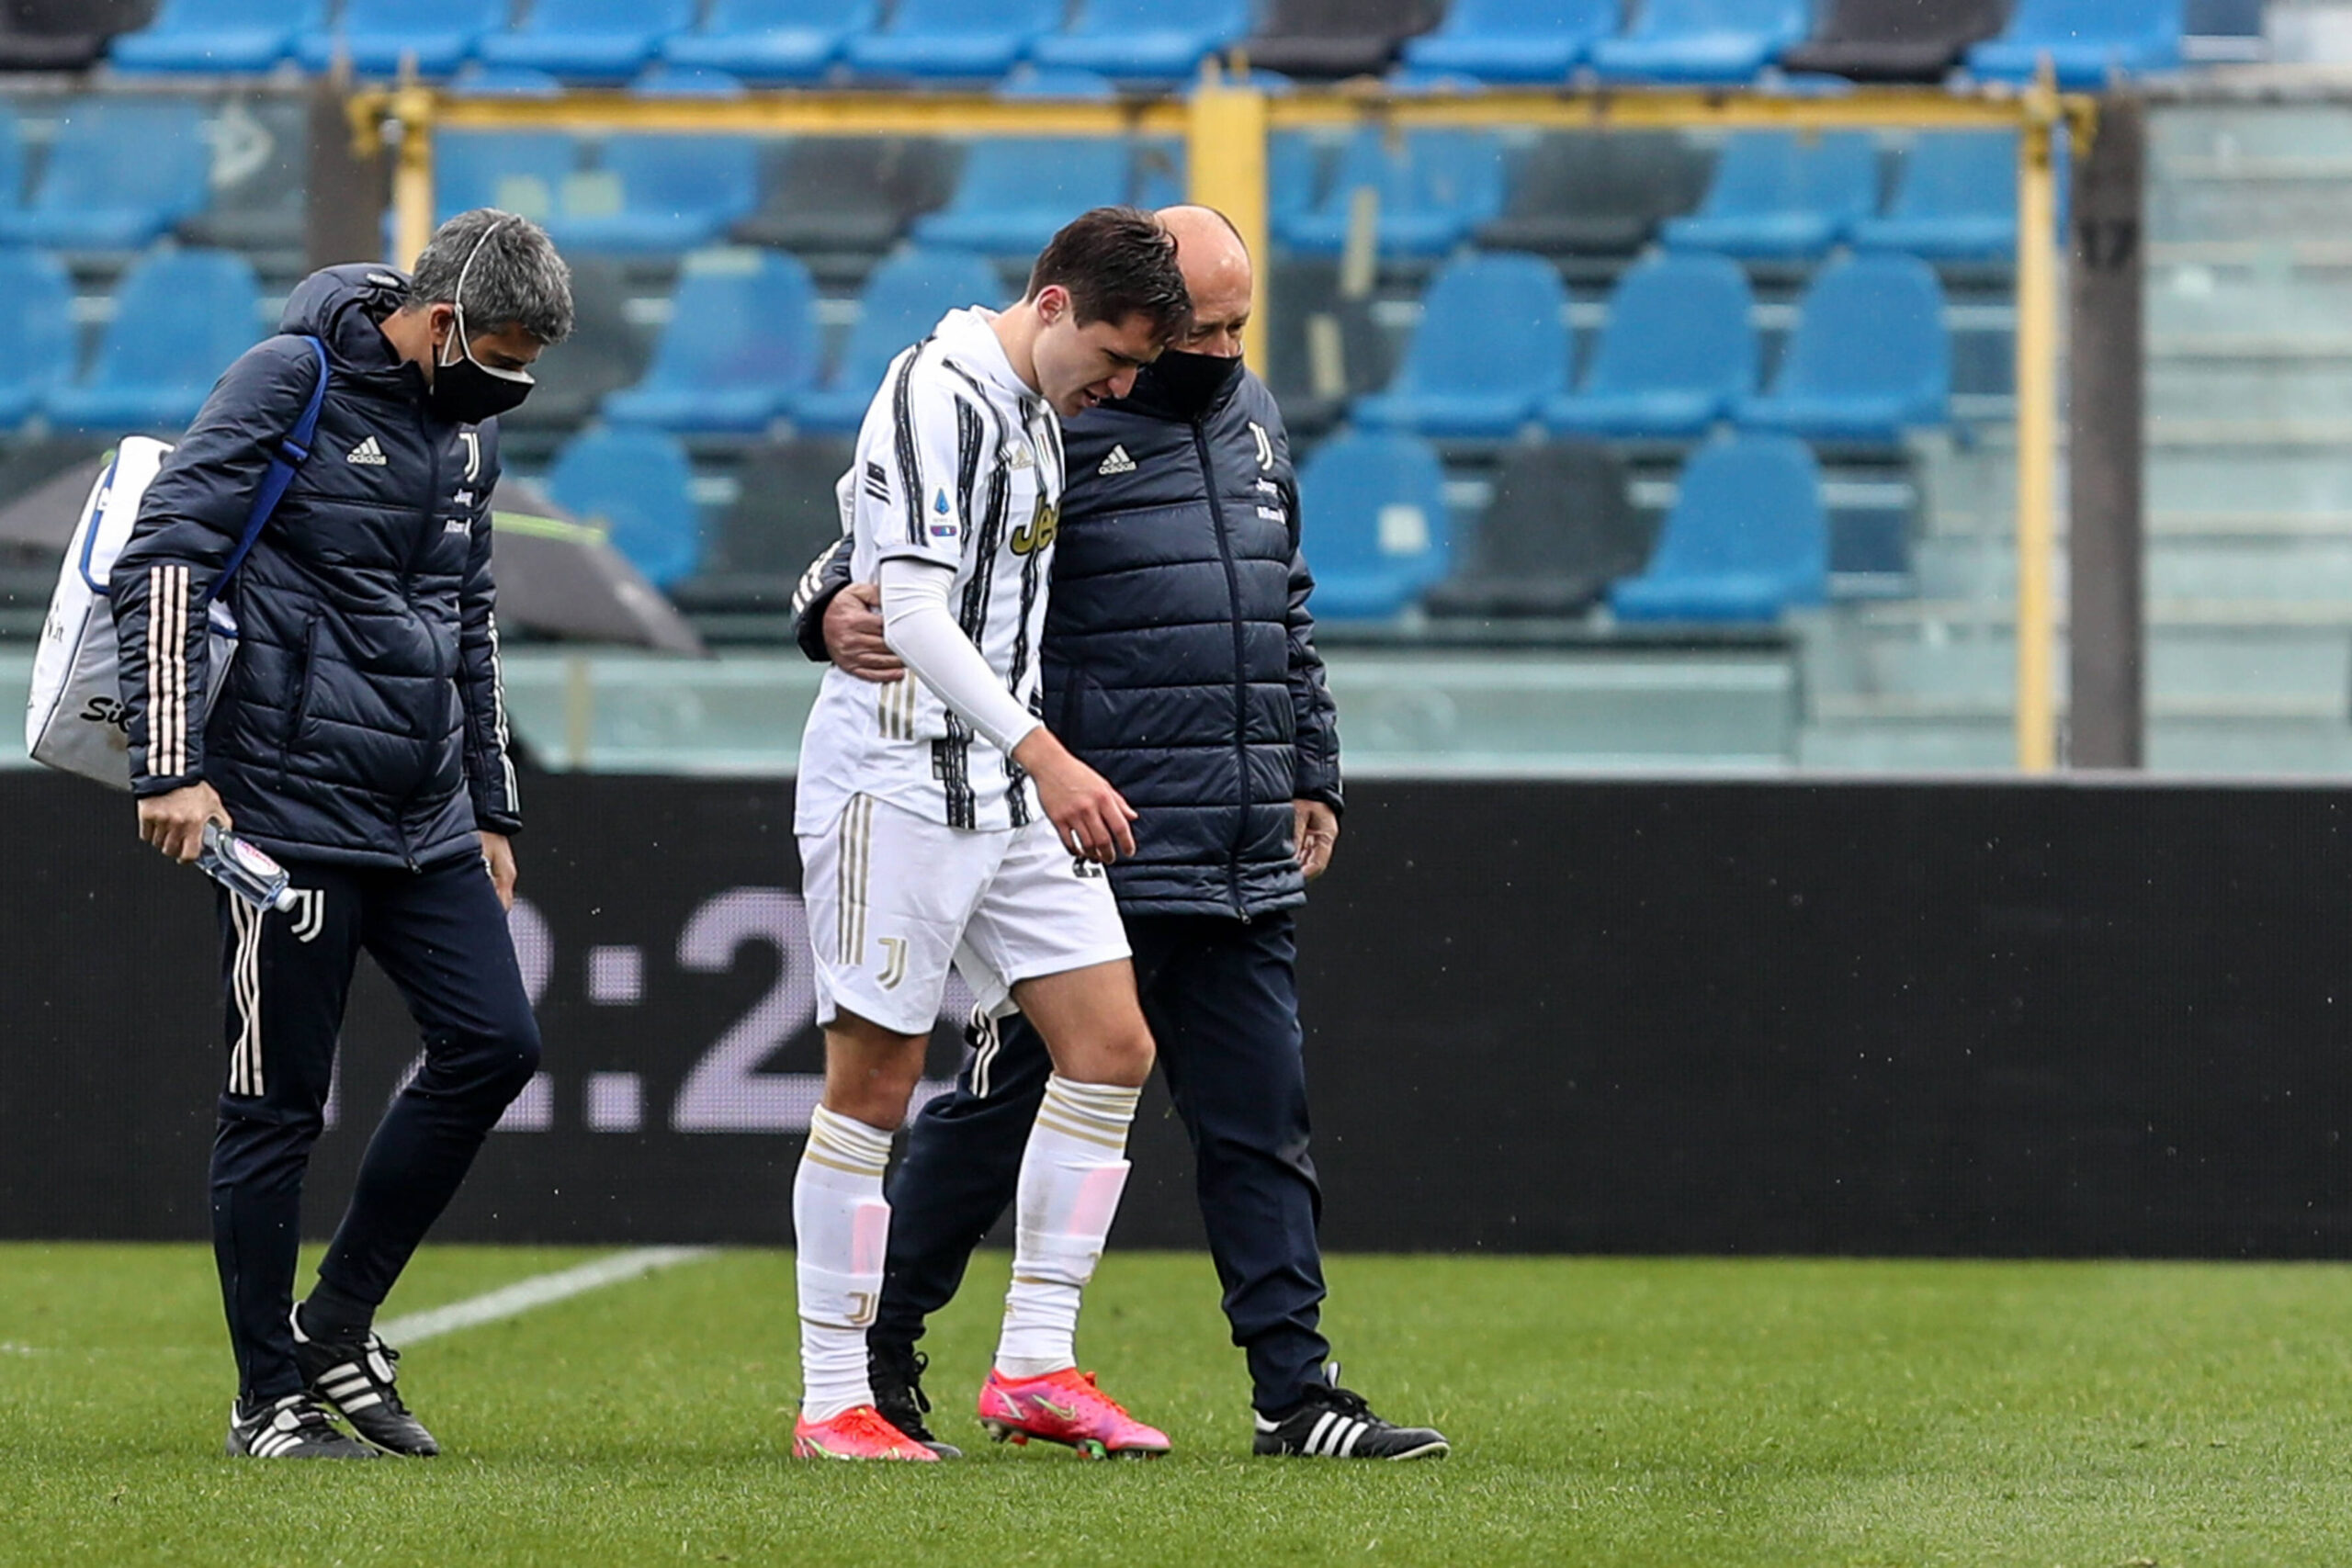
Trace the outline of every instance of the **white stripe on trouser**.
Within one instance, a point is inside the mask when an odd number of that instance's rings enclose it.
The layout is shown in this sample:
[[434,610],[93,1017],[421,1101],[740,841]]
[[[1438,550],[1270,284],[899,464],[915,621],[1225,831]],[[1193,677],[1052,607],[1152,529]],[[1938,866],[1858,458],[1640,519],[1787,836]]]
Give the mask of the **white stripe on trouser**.
[[238,1011],[239,1028],[232,1051],[229,1088],[232,1094],[259,1096],[264,1092],[261,1044],[261,1006],[259,964],[264,912],[232,895],[229,903],[237,940],[231,968],[232,996]]

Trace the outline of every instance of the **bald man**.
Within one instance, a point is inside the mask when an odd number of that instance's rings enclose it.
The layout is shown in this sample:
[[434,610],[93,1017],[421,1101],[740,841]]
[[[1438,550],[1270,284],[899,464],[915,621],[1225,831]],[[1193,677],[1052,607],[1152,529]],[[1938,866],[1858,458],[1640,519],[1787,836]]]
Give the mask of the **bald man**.
[[[1254,285],[1250,256],[1233,225],[1212,209],[1185,206],[1162,210],[1195,311],[1189,328],[1139,377],[1132,393],[1065,422],[1067,481],[1041,658],[1046,715],[1057,735],[1136,807],[1136,852],[1108,868],[1168,1088],[1194,1148],[1200,1205],[1235,1342],[1247,1354],[1258,1454],[1398,1460],[1446,1453],[1441,1433],[1387,1423],[1338,1382],[1318,1323],[1324,1288],[1296,991],[1293,913],[1333,855],[1342,805],[1334,708],[1315,649],[1288,438],[1272,396],[1240,362]],[[1041,1038],[1017,1016],[998,1030],[976,1021],[972,1054],[953,1094],[933,1100],[910,1126],[906,1155],[888,1190],[893,1216],[882,1303],[867,1337],[877,1407],[909,1436],[953,1457],[927,1428],[916,1341],[959,1286],[972,1251],[1014,1198],[1022,1153],[1051,1067]],[[839,553],[798,605],[803,649],[871,681],[900,680],[867,584],[852,585]]]

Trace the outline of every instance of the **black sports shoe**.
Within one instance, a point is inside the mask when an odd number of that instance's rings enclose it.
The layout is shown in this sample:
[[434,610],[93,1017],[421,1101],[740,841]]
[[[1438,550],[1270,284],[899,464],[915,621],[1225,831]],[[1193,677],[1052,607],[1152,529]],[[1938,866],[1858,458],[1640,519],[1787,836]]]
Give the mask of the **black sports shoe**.
[[927,1448],[944,1461],[963,1458],[961,1450],[934,1437],[923,1419],[932,1406],[920,1383],[928,1364],[928,1357],[907,1348],[869,1346],[869,1384],[878,1412],[905,1437]]
[[299,1305],[292,1315],[297,1364],[311,1393],[343,1416],[363,1438],[392,1453],[413,1457],[432,1457],[439,1453],[437,1442],[405,1406],[394,1387],[399,1353],[370,1330],[357,1339],[332,1341],[311,1339],[302,1328]]
[[325,1408],[308,1392],[288,1395],[247,1413],[241,1404],[232,1404],[232,1418],[224,1451],[232,1457],[370,1460],[380,1457],[376,1450],[354,1438],[334,1424]]
[[1444,1457],[1451,1450],[1447,1439],[1433,1428],[1398,1427],[1373,1414],[1363,1397],[1338,1385],[1339,1367],[1335,1363],[1326,1368],[1327,1382],[1307,1385],[1301,1403],[1279,1422],[1255,1414],[1255,1455],[1396,1460]]

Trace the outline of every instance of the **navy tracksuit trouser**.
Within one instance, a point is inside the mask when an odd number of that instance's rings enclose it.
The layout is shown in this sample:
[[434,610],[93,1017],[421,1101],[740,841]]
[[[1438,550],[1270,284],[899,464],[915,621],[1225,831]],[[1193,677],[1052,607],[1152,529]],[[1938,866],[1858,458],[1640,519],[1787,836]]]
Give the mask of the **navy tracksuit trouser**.
[[423,1034],[423,1058],[369,1141],[348,1208],[318,1271],[322,1282],[354,1300],[379,1305],[464,1178],[485,1135],[537,1069],[540,1042],[502,908],[481,861],[470,853],[414,871],[288,863],[297,907],[258,913],[224,891],[219,895],[229,1069],[211,1158],[210,1190],[215,1248],[243,1398],[269,1401],[300,1390],[289,1320],[300,1243],[301,1187],[308,1157],[322,1129],[351,977],[364,948],[401,992]]
[[[1157,1042],[1159,1066],[1194,1148],[1199,1204],[1235,1343],[1245,1350],[1257,1409],[1271,1412],[1295,1405],[1329,1351],[1317,1325],[1324,1285],[1317,1236],[1319,1190],[1308,1151],[1309,1126],[1295,971],[1295,923],[1285,912],[1247,922],[1218,917],[1142,916],[1125,919],[1144,1011]],[[892,1211],[882,1298],[869,1342],[911,1347],[930,1315],[955,1296],[973,1250],[1015,1197],[1021,1158],[1052,1066],[1041,1036],[1017,1017],[968,1057],[955,1092],[932,1100],[910,1125],[906,1153],[888,1189]]]

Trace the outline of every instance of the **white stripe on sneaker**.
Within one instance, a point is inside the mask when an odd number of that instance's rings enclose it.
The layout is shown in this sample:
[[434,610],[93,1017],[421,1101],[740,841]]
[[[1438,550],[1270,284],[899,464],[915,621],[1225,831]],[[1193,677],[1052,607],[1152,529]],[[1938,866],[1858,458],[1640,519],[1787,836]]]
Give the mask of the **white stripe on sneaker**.
[[1319,1445],[1327,1431],[1338,1418],[1335,1412],[1325,1411],[1318,1418],[1306,1439],[1302,1445],[1302,1451],[1310,1455],[1320,1454]]

